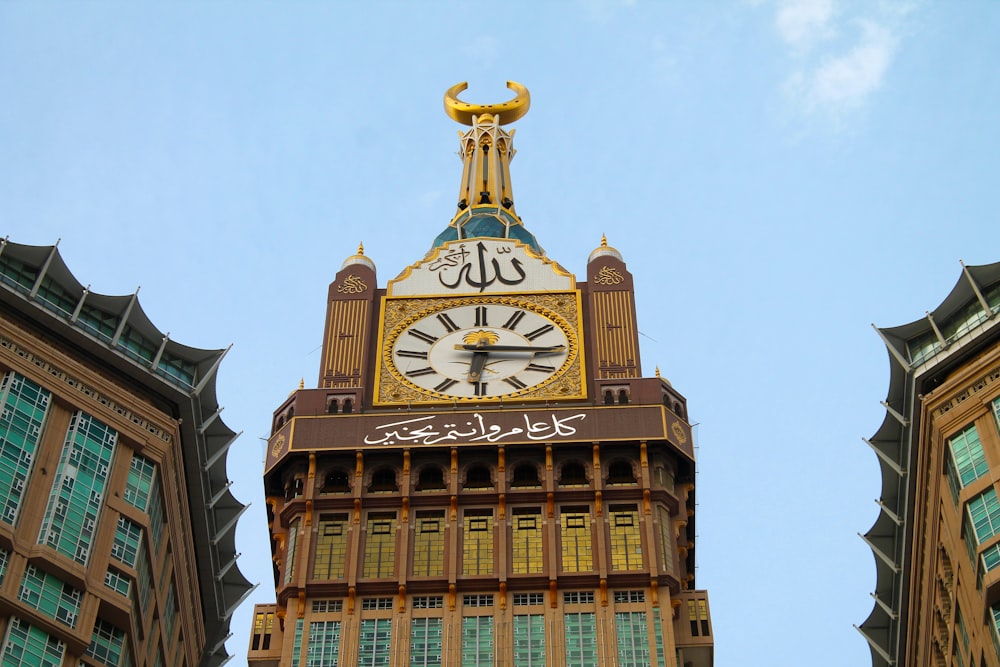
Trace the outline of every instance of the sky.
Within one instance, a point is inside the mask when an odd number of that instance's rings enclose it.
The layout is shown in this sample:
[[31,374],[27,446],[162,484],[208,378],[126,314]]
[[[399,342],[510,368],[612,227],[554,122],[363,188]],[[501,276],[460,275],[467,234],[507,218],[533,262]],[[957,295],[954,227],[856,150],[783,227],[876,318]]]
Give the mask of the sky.
[[697,430],[697,587],[709,590],[717,665],[870,665],[870,648],[854,628],[871,613],[875,558],[860,538],[877,517],[881,478],[876,456],[861,440],[879,429],[889,378],[889,356],[872,327],[907,324],[938,306],[960,277],[961,266],[1000,262],[997,185],[1000,158],[1000,3],[820,0],[677,2],[582,0],[544,3],[376,2],[0,2],[0,235],[22,244],[54,245],[81,283],[102,294],[138,294],[151,321],[186,346],[216,349],[231,345],[216,384],[226,424],[243,434],[227,460],[235,497],[251,506],[236,529],[241,571],[258,589],[233,618],[230,665],[244,665],[253,604],[274,601],[261,475],[272,412],[302,380],[316,387],[328,284],[360,241],[377,267],[380,286],[423,255],[454,214],[461,168],[455,124],[442,111],[443,92],[458,81],[470,82],[462,99],[483,104],[508,100],[507,79],[530,89],[532,109],[517,123],[512,178],[517,211],[551,258],[583,277],[588,256],[605,233],[635,276],[644,376],[660,371],[684,395]]

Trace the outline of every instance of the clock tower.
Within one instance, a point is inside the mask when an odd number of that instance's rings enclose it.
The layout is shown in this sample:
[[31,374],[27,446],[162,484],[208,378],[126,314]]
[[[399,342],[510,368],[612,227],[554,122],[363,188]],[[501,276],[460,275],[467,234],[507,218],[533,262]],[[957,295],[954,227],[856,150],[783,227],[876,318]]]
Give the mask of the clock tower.
[[459,139],[462,170],[456,213],[425,255],[379,289],[374,262],[361,249],[346,260],[329,288],[318,388],[294,391],[274,413],[264,473],[277,604],[256,606],[248,662],[256,666],[595,666],[710,667],[714,648],[706,594],[694,582],[694,451],[685,398],[660,376],[641,378],[633,282],[622,256],[604,238],[588,259],[584,281],[550,258],[516,213],[510,175],[514,131],[505,128],[528,112],[530,97],[523,85],[507,82],[516,97],[502,104],[476,105],[460,101],[463,83],[445,93],[445,112],[468,128]]

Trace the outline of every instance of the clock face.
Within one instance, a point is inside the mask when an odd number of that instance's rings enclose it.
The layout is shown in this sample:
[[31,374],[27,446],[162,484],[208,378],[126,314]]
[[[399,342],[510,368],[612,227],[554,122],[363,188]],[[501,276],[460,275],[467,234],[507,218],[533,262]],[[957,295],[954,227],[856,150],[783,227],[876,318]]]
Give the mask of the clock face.
[[440,307],[404,321],[390,334],[391,351],[386,362],[389,372],[404,383],[431,397],[454,399],[473,399],[513,397],[534,391],[560,375],[574,356],[575,333],[562,317],[543,308],[527,304],[487,302],[466,304]]

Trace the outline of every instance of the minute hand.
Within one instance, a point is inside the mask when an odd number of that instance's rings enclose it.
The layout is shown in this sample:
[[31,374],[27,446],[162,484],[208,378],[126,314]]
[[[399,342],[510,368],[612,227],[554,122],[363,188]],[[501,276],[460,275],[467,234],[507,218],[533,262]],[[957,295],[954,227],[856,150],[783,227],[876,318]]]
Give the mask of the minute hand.
[[466,344],[456,344],[453,348],[457,350],[476,351],[503,352],[531,352],[536,354],[541,353],[548,353],[561,352],[566,349],[564,345],[550,346],[541,346],[537,347],[531,346],[507,345],[488,345]]

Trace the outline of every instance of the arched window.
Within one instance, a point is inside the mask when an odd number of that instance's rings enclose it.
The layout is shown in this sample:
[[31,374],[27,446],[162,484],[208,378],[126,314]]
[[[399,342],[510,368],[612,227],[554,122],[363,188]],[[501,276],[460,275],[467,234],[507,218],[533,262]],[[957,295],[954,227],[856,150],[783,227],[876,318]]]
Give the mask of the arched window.
[[442,490],[446,488],[444,481],[442,469],[436,466],[430,465],[420,470],[418,481],[416,487],[416,491]]
[[511,487],[537,487],[541,486],[536,465],[528,463],[523,463],[517,465],[514,469],[511,481]]
[[466,473],[466,478],[464,488],[471,489],[492,488],[493,484],[489,468],[483,465],[474,465],[469,468]]
[[635,484],[636,482],[631,464],[626,461],[612,461],[608,467],[608,475],[607,480],[608,484]]
[[618,404],[624,405],[629,403],[629,398],[627,390],[623,389],[619,391],[618,398]]
[[604,391],[604,405],[610,405],[614,404],[614,397],[612,391]]
[[559,482],[559,486],[586,486],[588,481],[584,465],[576,461],[570,461],[563,465],[561,471],[561,476]]
[[398,485],[396,479],[396,473],[392,468],[386,467],[382,467],[374,472],[371,479],[371,483],[368,489],[369,492],[393,492],[398,491]]
[[343,470],[337,469],[328,472],[324,479],[324,484],[321,491],[323,493],[346,493],[350,492],[349,476],[347,472]]
[[348,398],[344,400],[342,412],[345,414],[349,414],[353,412],[353,404],[352,400]]

